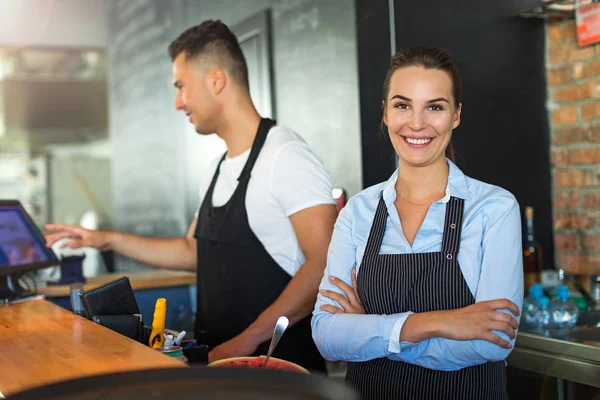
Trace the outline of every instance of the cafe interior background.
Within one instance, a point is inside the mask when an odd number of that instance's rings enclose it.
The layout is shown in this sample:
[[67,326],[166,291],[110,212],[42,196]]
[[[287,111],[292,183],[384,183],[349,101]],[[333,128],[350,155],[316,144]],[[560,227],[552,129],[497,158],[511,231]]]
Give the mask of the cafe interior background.
[[[387,179],[397,164],[390,144],[379,135],[381,88],[390,55],[397,49],[420,43],[441,45],[454,54],[463,77],[463,110],[461,124],[453,136],[459,165],[467,175],[509,189],[516,197],[523,211],[527,205],[535,208],[535,226],[549,280],[558,269],[570,273],[589,291],[600,271],[600,44],[579,45],[574,1],[545,2],[540,0],[431,0],[427,6],[416,0],[0,0],[0,199],[19,199],[40,227],[49,222],[63,222],[157,237],[184,235],[198,205],[197,190],[209,162],[226,148],[218,138],[197,136],[183,114],[175,111],[168,45],[182,30],[210,18],[223,20],[237,34],[249,64],[252,96],[260,112],[295,130],[314,148],[332,175],[334,184],[350,197],[364,188]],[[87,279],[109,273],[129,273],[153,270],[149,267],[114,254],[85,250],[84,273]],[[188,299],[180,304],[178,318],[182,325],[191,323],[195,289],[190,285]],[[38,273],[39,286],[50,285],[58,277],[56,268]]]

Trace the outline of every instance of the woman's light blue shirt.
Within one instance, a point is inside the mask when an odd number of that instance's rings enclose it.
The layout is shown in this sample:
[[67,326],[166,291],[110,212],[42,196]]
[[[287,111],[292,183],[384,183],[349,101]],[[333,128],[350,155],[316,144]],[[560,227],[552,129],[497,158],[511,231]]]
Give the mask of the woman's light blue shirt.
[[[396,197],[395,185],[398,177],[398,170],[385,182],[371,187],[354,196],[339,214],[328,253],[327,265],[320,289],[342,292],[328,280],[328,276],[336,276],[352,286],[351,271],[356,268],[358,273],[379,199],[382,195],[389,214],[380,254],[440,252],[445,218],[446,204],[451,196],[464,199],[463,223],[458,261],[465,280],[477,302],[502,298],[510,299],[521,308],[523,300],[523,273],[520,211],[518,203],[511,193],[501,188],[465,176],[460,169],[448,160],[449,174],[446,196],[431,206],[411,247],[403,233],[400,219],[394,204]],[[312,319],[313,338],[322,355],[328,360],[363,361],[384,357],[439,370],[454,370],[491,361],[504,360],[511,351],[483,340],[459,341],[442,338],[432,338],[418,343],[400,342],[400,335],[404,322],[411,312],[386,315],[331,314],[319,309],[324,304],[340,305],[319,293]],[[508,340],[507,334],[493,332]]]

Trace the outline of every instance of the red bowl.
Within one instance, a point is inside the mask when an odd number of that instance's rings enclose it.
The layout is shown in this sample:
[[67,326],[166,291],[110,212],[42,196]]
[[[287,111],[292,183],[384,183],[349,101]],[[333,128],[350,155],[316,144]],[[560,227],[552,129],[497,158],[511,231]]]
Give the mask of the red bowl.
[[[261,368],[264,363],[266,356],[253,357],[236,357],[223,359],[212,362],[207,365],[209,367],[242,368]],[[306,374],[310,374],[308,370],[294,363],[284,360],[272,357],[270,357],[266,369],[282,370]]]

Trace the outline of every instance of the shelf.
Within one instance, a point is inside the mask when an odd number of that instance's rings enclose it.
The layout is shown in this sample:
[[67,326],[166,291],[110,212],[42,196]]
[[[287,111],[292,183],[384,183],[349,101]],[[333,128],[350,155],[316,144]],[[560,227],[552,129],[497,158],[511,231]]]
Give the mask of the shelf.
[[576,0],[545,0],[536,6],[521,10],[517,15],[524,18],[556,19],[573,19],[577,5],[576,4]]

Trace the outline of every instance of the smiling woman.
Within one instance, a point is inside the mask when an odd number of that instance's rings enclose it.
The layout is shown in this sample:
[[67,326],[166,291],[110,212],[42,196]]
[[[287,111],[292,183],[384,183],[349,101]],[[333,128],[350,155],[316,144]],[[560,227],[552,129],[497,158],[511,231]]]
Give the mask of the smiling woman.
[[392,58],[383,89],[383,123],[399,158],[399,168],[388,181],[368,188],[351,199],[338,217],[329,250],[327,265],[312,320],[313,338],[325,359],[349,361],[346,379],[360,394],[362,399],[436,399],[449,397],[465,399],[505,399],[507,395],[504,360],[510,352],[514,343],[523,296],[520,214],[515,197],[505,190],[465,176],[453,163],[451,137],[461,118],[460,80],[451,55],[440,47],[421,46],[398,52]]
[[[401,147],[397,146],[397,139],[401,139],[410,145],[417,146],[411,148],[425,148],[439,136],[437,148],[445,149],[445,156],[454,162],[454,152],[451,140],[452,130],[459,125],[462,104],[460,102],[461,87],[459,74],[451,56],[442,49],[430,47],[420,46],[414,48],[409,52],[399,52],[393,57],[385,79],[383,91],[383,104],[384,112],[382,122],[382,130],[388,131],[396,152],[400,154]],[[419,134],[422,128],[429,122],[436,136],[429,136],[425,133]],[[409,127],[415,131],[407,135],[402,135],[401,129]],[[416,94],[416,98],[410,98],[405,94],[409,92]]]

